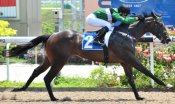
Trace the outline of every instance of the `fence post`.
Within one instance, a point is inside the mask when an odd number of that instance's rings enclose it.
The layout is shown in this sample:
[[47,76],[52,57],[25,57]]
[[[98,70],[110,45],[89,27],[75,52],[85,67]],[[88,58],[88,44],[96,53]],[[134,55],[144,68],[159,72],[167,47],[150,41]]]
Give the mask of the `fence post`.
[[10,43],[7,43],[6,46],[6,54],[5,52],[6,56],[6,60],[7,70],[7,81],[9,81],[9,62],[10,64],[9,59],[9,53]]
[[34,48],[34,52],[35,56],[34,54],[35,58],[35,64],[37,64],[38,59],[37,61],[38,53],[38,48],[36,47]]
[[[154,51],[153,42],[151,42],[150,45],[150,69],[152,74],[154,75]],[[155,80],[151,79],[151,85],[154,89],[154,81]]]

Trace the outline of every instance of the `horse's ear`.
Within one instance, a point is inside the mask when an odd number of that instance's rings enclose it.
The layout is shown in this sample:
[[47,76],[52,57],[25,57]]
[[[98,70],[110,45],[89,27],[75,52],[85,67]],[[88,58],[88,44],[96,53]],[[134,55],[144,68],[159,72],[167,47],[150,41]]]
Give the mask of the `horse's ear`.
[[156,15],[152,10],[151,14],[153,18],[157,19],[157,16]]
[[152,11],[151,13],[152,17],[156,19],[161,17],[163,15],[159,14],[158,14]]

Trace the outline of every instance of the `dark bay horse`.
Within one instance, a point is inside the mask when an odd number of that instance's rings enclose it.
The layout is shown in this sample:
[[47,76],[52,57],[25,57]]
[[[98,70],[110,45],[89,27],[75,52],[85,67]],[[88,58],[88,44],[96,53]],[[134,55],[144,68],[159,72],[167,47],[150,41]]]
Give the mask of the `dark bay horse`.
[[[79,56],[90,60],[102,62],[103,60],[103,51],[89,51],[81,50],[83,35],[75,31],[64,31],[62,32],[52,34],[54,35],[49,36],[45,35],[39,36],[27,43],[22,45],[18,45],[17,47],[11,49],[9,55],[10,53],[10,57],[15,56],[16,56],[37,45],[40,43],[44,43],[45,45],[45,49],[46,53],[45,58],[42,64],[41,64],[35,69],[30,77],[24,86],[20,88],[16,88],[12,91],[22,91],[26,90],[33,80],[39,75],[45,71],[51,66],[50,70],[49,71],[44,78],[44,81],[50,97],[50,98],[53,102],[54,101],[58,100],[54,97],[51,86],[51,82],[56,76],[65,64],[70,56],[77,55]],[[172,87],[171,85],[167,84],[166,84],[154,76],[147,68],[143,66],[139,60],[135,57],[135,47],[133,39],[128,36],[130,35],[128,35],[121,31],[122,32],[114,32],[111,36],[109,40],[108,48],[109,54],[109,62],[112,63],[120,63],[123,67],[126,75],[134,93],[136,99],[138,100],[142,100],[145,98],[140,97],[136,88],[133,77],[132,68],[133,67],[151,78],[160,85],[164,86],[168,88]],[[137,39],[138,39],[147,32],[149,32],[156,35],[156,37],[160,39],[162,43],[168,43],[170,40],[167,33],[165,28],[160,18],[160,17],[155,16],[152,12],[152,15],[145,17],[145,21],[138,21],[126,27],[125,26],[122,28],[127,28],[127,32],[131,34]]]

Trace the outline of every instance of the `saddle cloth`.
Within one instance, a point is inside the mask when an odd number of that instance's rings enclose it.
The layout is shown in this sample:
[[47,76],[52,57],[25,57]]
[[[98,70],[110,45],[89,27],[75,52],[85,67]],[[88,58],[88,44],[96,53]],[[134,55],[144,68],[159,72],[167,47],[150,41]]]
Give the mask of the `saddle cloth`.
[[[103,50],[103,47],[99,45],[95,45],[93,44],[94,38],[97,34],[96,34],[95,30],[94,32],[86,32],[82,35],[84,35],[82,42],[82,50]],[[111,31],[107,32],[104,38],[104,42],[107,47],[108,47],[109,38],[113,30],[109,30]]]

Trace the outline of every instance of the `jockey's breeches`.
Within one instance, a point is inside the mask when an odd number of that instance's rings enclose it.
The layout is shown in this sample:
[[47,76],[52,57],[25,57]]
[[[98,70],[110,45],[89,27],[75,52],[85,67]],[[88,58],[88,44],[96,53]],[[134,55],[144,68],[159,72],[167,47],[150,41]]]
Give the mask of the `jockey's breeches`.
[[109,30],[112,28],[112,24],[109,22],[102,19],[98,18],[92,13],[86,17],[86,23],[89,25],[97,27],[102,27],[106,26],[110,29]]

